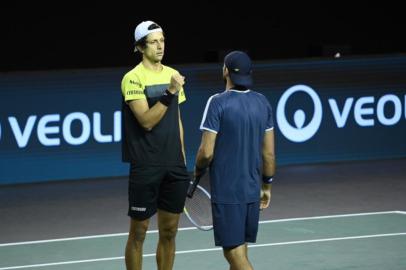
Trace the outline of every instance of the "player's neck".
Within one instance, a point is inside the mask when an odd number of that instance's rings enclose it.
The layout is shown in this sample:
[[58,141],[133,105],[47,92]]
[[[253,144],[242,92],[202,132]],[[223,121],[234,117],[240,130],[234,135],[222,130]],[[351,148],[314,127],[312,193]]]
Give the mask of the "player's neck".
[[161,62],[152,62],[147,59],[144,58],[142,62],[143,66],[148,69],[154,71],[161,71],[163,67],[162,66]]
[[234,86],[234,85],[228,78],[226,81],[226,89],[227,91],[233,88]]
[[232,90],[243,91],[249,90],[248,89],[248,88],[244,86],[235,85],[229,81],[227,81],[226,86],[226,91]]

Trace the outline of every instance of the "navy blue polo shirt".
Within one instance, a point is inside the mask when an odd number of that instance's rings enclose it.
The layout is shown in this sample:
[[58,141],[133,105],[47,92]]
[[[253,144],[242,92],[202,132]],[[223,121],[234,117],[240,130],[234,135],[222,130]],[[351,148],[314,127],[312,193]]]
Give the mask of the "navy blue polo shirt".
[[274,126],[273,121],[272,109],[268,101],[265,96],[257,92],[251,90],[241,91],[231,89],[222,93],[211,96],[207,102],[201,124],[200,129],[203,131],[213,132],[217,134],[213,159],[210,166],[210,178],[212,202],[217,203],[231,204],[248,203],[258,201],[260,197],[262,162],[262,149],[265,132],[272,130]]

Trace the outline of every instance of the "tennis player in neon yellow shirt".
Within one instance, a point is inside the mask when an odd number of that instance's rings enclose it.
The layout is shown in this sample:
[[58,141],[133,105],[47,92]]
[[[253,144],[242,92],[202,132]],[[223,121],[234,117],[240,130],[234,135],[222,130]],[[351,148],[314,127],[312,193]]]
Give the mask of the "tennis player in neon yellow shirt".
[[185,155],[183,139],[183,128],[180,114],[179,105],[187,100],[183,87],[185,79],[178,71],[162,64],[165,48],[165,38],[162,28],[153,21],[143,21],[135,28],[135,50],[142,55],[142,61],[134,68],[124,75],[121,86],[123,100],[122,105],[123,127],[122,154],[123,161],[130,163],[128,196],[129,202],[128,214],[131,219],[128,241],[126,246],[125,259],[127,269],[142,269],[142,249],[150,218],[157,213],[159,233],[159,240],[156,252],[158,269],[172,269],[175,255],[175,241],[180,215],[183,209],[190,178],[185,165]]

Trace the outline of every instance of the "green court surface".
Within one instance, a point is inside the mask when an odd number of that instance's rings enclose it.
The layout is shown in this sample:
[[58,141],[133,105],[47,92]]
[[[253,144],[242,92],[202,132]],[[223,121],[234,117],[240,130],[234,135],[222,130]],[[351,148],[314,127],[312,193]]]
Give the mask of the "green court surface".
[[[279,220],[261,221],[257,243],[251,244],[248,253],[255,270],[266,269],[291,270],[295,269],[306,270],[331,269],[406,270],[406,212],[398,211],[300,218]],[[58,270],[87,270],[99,269],[112,270],[125,269],[123,256],[127,233],[89,236],[72,238],[0,244],[0,270],[13,269]],[[174,269],[212,270],[229,268],[223,256],[221,249],[214,246],[213,232],[203,232],[193,228],[181,228],[178,233],[177,240],[177,252]],[[157,231],[149,231],[144,247],[144,269],[156,269],[155,256],[155,251],[157,240]]]

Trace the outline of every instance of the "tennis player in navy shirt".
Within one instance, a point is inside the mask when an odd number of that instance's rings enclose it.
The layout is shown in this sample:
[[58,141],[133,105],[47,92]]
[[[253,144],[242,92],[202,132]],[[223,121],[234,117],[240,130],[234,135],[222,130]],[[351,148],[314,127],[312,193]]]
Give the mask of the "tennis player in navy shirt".
[[263,95],[250,89],[252,85],[252,62],[248,55],[241,51],[233,51],[224,58],[223,77],[226,83],[226,91],[212,96],[208,100],[204,112],[200,128],[203,132],[201,144],[196,159],[195,175],[199,176],[210,166],[210,180],[212,200],[213,227],[214,231],[215,245],[223,247],[224,255],[233,270],[244,270],[253,269],[247,254],[247,242],[256,242],[260,209],[268,208],[271,197],[271,185],[275,169],[274,136],[274,129],[272,110],[267,98]]

